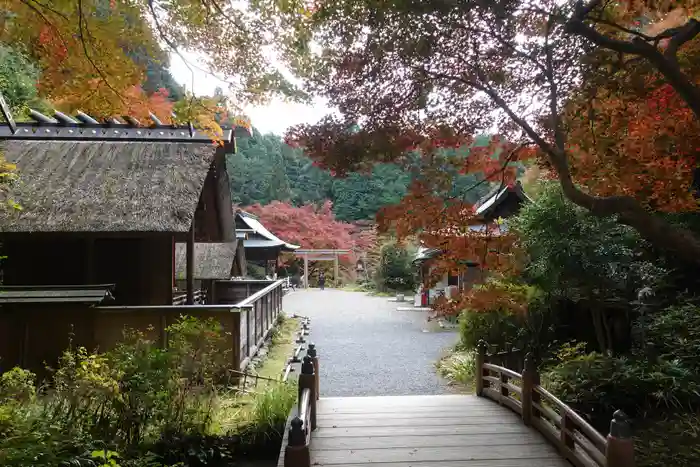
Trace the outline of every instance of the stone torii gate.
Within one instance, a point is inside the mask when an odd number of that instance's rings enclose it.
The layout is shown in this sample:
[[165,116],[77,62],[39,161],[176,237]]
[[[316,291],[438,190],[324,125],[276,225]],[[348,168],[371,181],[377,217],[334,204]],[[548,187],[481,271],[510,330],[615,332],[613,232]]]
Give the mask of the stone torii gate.
[[339,277],[339,256],[352,253],[352,250],[340,249],[299,249],[294,251],[295,256],[304,257],[304,288],[308,288],[308,265],[309,261],[334,261],[334,280],[337,284]]

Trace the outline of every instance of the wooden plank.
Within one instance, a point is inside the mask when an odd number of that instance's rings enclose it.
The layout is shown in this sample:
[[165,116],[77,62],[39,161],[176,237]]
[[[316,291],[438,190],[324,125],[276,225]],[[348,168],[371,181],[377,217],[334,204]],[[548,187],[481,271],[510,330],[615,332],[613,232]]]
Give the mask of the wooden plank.
[[414,407],[437,407],[441,406],[450,408],[461,407],[492,407],[493,403],[489,400],[481,399],[471,395],[444,395],[442,396],[408,396],[364,397],[332,398],[322,398],[319,402],[319,410],[324,410],[354,408],[362,408],[370,411],[374,407],[386,408],[391,407],[399,408]]
[[[489,416],[481,416],[457,418],[428,418],[424,417],[418,418],[404,418],[396,419],[385,417],[379,417],[373,416],[350,420],[344,420],[341,422],[329,420],[325,417],[321,417],[318,421],[318,427],[390,427],[411,426],[417,425],[424,426],[457,425],[469,425],[493,423],[497,417]],[[498,417],[498,423],[505,424],[521,423],[516,415],[511,413]]]
[[312,433],[312,439],[316,439],[330,437],[361,437],[384,436],[403,436],[420,435],[428,437],[434,436],[457,435],[488,434],[511,433],[528,433],[532,430],[521,424],[504,424],[496,420],[492,420],[489,424],[475,425],[461,425],[427,426],[419,425],[396,427],[321,427]]
[[[500,459],[478,460],[443,461],[438,464],[434,462],[411,462],[407,465],[411,467],[570,467],[572,466],[562,459],[550,458],[531,458],[529,459]],[[372,467],[404,467],[393,463],[372,463]],[[333,464],[337,467],[358,467],[367,466],[366,462],[361,464]],[[327,464],[315,464],[321,466],[329,464]]]
[[360,420],[367,418],[382,418],[394,420],[400,420],[404,418],[409,418],[414,420],[426,418],[450,418],[454,419],[474,417],[491,417],[498,419],[505,417],[509,420],[519,420],[520,416],[514,415],[513,411],[507,411],[498,406],[493,410],[484,410],[480,409],[470,410],[457,410],[449,411],[442,407],[436,409],[430,410],[423,407],[419,410],[407,409],[401,412],[389,412],[385,413],[372,411],[371,412],[349,413],[316,413],[326,421],[336,423],[342,425],[347,421]]
[[493,413],[503,413],[503,408],[498,405],[490,401],[488,405],[432,405],[393,405],[365,407],[354,406],[338,407],[329,407],[319,403],[318,413],[325,415],[344,415],[369,413],[382,414],[397,414],[409,412],[429,413],[434,412],[449,412],[468,413],[472,412]]
[[[558,454],[554,448],[543,443],[535,445],[521,445],[499,446],[494,449],[484,446],[440,447],[428,447],[414,448],[343,450],[321,451],[312,451],[312,465],[326,465],[353,464],[390,462],[395,463],[401,462],[405,463],[474,460],[525,459],[557,458]],[[530,462],[529,465],[537,465]]]
[[453,435],[444,435],[436,437],[430,437],[418,434],[407,436],[387,436],[358,438],[354,437],[312,438],[312,444],[314,452],[326,450],[353,449],[353,450],[372,449],[439,447],[494,446],[503,446],[522,445],[543,444],[543,438],[534,432],[527,433],[485,434]]

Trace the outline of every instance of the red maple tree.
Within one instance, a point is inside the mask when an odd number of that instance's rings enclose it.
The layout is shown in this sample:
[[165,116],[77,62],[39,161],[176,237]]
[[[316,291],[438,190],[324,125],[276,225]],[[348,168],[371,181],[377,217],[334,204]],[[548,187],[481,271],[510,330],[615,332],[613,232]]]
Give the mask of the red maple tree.
[[247,211],[258,216],[263,224],[272,232],[280,238],[290,243],[299,245],[304,249],[350,249],[352,253],[339,257],[342,263],[353,265],[361,252],[370,248],[376,239],[372,232],[364,232],[360,235],[352,235],[357,228],[352,224],[336,220],[332,208],[332,202],[326,201],[321,207],[309,204],[299,207],[280,201],[274,201],[266,205],[256,204],[246,208]]

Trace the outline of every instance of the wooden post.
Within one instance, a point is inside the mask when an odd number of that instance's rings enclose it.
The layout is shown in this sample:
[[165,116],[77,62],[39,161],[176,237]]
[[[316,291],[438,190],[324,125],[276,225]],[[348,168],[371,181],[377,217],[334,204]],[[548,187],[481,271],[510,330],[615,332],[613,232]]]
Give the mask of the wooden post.
[[339,287],[340,285],[339,272],[339,264],[338,253],[336,252],[334,256],[334,275],[335,287]]
[[607,437],[607,445],[605,455],[606,455],[607,467],[635,467],[634,452],[634,447],[631,429],[628,418],[624,412],[617,410],[613,415],[610,426],[610,431]]
[[188,235],[186,249],[186,280],[187,284],[186,297],[186,305],[194,305],[194,266],[195,228],[194,219],[193,217],[191,228]]
[[534,359],[532,354],[528,353],[525,358],[522,382],[522,392],[521,396],[522,412],[523,421],[526,426],[530,426],[532,418],[532,403],[533,393],[537,378],[537,371]]
[[[560,437],[561,442],[563,446],[571,450],[575,450],[575,441],[573,433],[576,427],[573,420],[570,417],[566,411],[562,411]],[[611,464],[607,464],[611,467],[613,467]]]
[[476,396],[483,396],[484,382],[484,371],[483,366],[485,362],[487,345],[485,341],[481,340],[477,344],[477,352],[475,366],[475,380]]
[[306,443],[306,435],[303,429],[303,422],[298,416],[291,420],[288,438],[288,444],[285,450],[284,459],[284,467],[311,467],[309,447]]
[[320,394],[320,383],[319,360],[317,350],[314,343],[309,343],[308,347],[307,354],[311,359],[314,367],[315,377],[315,382],[316,398],[318,401]]
[[308,290],[308,254],[304,252],[304,288]]
[[313,362],[310,356],[306,355],[303,359],[301,367],[301,373],[299,376],[299,393],[298,400],[301,400],[302,391],[307,388],[311,390],[310,405],[310,427],[312,431],[316,429],[317,422],[316,417],[316,409],[317,401],[315,385],[316,378],[315,375]]

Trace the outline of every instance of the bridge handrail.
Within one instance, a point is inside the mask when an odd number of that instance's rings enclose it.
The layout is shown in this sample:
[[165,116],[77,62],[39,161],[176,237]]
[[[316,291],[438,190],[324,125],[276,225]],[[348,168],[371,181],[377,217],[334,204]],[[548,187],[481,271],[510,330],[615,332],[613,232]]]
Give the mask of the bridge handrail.
[[[287,444],[284,450],[284,467],[311,467],[310,452],[311,433],[316,429],[317,421],[316,406],[319,395],[319,360],[316,347],[313,343],[308,343],[307,354],[303,357],[298,382],[298,390],[296,414],[292,419],[289,426]],[[292,365],[299,362],[299,355],[305,342],[305,338],[308,333],[308,317],[302,323],[302,329],[297,340],[298,345],[292,357],[283,372],[283,381],[286,381],[294,370]]]
[[525,425],[535,428],[557,447],[561,454],[576,467],[634,467],[634,449],[629,421],[624,413],[618,409],[613,416],[608,437],[604,437],[572,409],[540,385],[540,379],[534,360],[530,354],[525,357],[523,373],[519,373],[503,366],[487,363],[490,356],[485,353],[488,346],[483,340],[477,347],[476,370],[476,390],[477,396],[489,398],[509,408],[521,416]]

